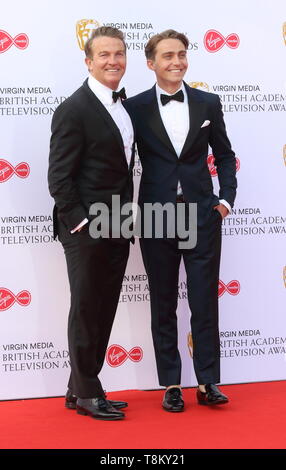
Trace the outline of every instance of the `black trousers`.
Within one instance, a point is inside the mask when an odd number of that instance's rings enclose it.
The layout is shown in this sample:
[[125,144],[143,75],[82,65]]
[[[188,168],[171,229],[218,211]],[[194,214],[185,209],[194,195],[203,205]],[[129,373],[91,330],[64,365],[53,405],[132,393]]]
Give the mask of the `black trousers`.
[[107,347],[119,299],[120,292],[128,258],[130,245],[128,240],[96,239],[90,237],[87,224],[80,232],[71,234],[61,222],[59,222],[59,239],[63,246],[66,258],[71,296],[71,303],[68,322],[68,339],[71,368],[71,373],[68,386],[74,394],[81,398],[92,398],[105,395],[98,376],[104,362]]
[[179,269],[182,256],[185,265],[188,297],[188,301],[191,312],[191,326],[193,341],[193,357],[195,374],[199,384],[216,383],[220,382],[220,352],[218,322],[218,289],[221,246],[221,217],[218,211],[210,208],[209,212],[198,225],[197,244],[194,249],[178,249],[178,238],[172,239],[153,239],[141,238],[140,243],[143,260],[149,281],[152,323],[152,333],[159,380],[160,385],[167,386],[181,383],[181,360],[178,348],[177,318],[176,313],[178,296]]

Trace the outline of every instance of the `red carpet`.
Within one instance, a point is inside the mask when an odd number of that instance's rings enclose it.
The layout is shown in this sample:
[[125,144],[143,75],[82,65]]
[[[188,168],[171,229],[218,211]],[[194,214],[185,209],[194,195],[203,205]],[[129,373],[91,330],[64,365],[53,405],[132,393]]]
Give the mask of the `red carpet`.
[[285,449],[286,445],[285,419],[286,415],[286,381],[222,386],[222,390],[230,397],[230,403],[220,407],[211,408],[197,405],[195,397],[195,389],[184,389],[186,409],[183,413],[167,413],[161,407],[162,391],[127,391],[110,393],[108,398],[128,400],[129,404],[124,421],[104,422],[80,415],[72,410],[65,410],[63,398],[55,398],[0,402],[0,449],[7,449]]

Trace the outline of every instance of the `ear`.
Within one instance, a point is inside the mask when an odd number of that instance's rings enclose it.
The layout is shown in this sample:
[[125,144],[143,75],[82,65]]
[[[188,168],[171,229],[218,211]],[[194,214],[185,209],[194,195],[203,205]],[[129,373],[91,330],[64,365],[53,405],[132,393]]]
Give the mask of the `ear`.
[[153,60],[149,59],[147,61],[147,65],[150,70],[155,71],[155,65]]
[[86,57],[85,60],[85,62],[89,71],[91,70],[91,64],[92,60],[88,57]]

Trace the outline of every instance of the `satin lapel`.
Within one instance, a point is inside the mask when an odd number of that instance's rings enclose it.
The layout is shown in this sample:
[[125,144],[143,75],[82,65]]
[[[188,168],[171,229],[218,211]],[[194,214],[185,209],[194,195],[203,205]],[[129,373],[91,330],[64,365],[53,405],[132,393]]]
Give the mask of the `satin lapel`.
[[150,90],[150,93],[148,97],[148,101],[144,103],[143,113],[145,122],[149,125],[155,137],[159,139],[164,145],[168,147],[170,151],[176,155],[176,152],[173,146],[166,130],[162,121],[157,101],[155,86]]
[[189,109],[190,128],[185,142],[181,153],[180,158],[181,158],[189,151],[195,140],[203,122],[205,118],[206,103],[199,98],[188,85],[185,84],[188,97]]
[[109,113],[101,102],[96,96],[89,88],[86,80],[83,84],[83,87],[85,91],[89,96],[89,98],[92,104],[92,106],[94,106],[98,112],[102,117],[116,138],[123,152],[123,153],[125,157],[125,153],[124,146],[121,134],[116,124]]

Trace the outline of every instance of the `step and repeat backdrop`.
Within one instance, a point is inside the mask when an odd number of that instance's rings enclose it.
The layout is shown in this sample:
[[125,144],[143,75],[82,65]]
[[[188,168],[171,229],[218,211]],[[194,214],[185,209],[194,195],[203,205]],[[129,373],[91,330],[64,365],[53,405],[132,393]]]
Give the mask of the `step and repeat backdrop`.
[[[183,0],[172,9],[164,0],[146,0],[141,3],[126,0],[108,5],[104,2],[65,0],[40,3],[36,0],[16,1],[2,4],[0,26],[0,349],[0,399],[9,399],[64,395],[69,374],[69,356],[67,346],[66,329],[69,306],[69,290],[62,246],[52,238],[52,215],[53,202],[48,193],[47,174],[51,119],[56,107],[81,85],[87,75],[83,52],[84,42],[94,28],[100,25],[112,25],[124,31],[128,50],[128,68],[122,82],[130,97],[154,85],[155,76],[146,66],[143,46],[153,34],[171,28],[186,33],[190,41],[189,69],[185,78],[190,85],[220,95],[228,133],[237,157],[238,196],[232,214],[224,220],[222,227],[223,247],[219,288],[222,383],[237,383],[286,379],[286,236],[285,182],[286,175],[286,9],[284,0],[241,0],[237,5],[226,0],[198,2]],[[120,298],[117,314],[101,377],[106,390],[135,389],[156,389],[158,385],[150,327],[149,289],[137,240],[132,248]],[[196,386],[191,357],[192,345],[184,270],[182,266],[179,285],[179,344],[183,362],[183,386]],[[216,191],[218,187],[216,170],[210,148],[207,162]],[[133,174],[136,188],[140,180],[141,166],[137,157]]]

